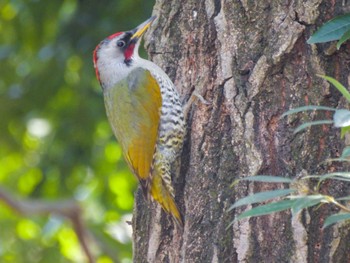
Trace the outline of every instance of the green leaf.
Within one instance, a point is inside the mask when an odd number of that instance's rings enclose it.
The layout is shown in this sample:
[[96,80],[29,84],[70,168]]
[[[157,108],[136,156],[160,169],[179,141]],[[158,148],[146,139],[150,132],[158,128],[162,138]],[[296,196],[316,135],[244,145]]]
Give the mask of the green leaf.
[[332,224],[337,223],[337,222],[346,220],[350,219],[350,213],[338,213],[340,214],[335,214],[328,217],[326,219],[324,223],[323,228],[325,228]]
[[328,179],[337,180],[343,181],[350,182],[350,173],[344,172],[334,172],[336,173],[331,173],[320,176],[319,177],[319,181],[317,185],[317,188],[318,190],[322,182]]
[[254,181],[259,182],[263,182],[280,183],[291,183],[293,180],[289,178],[281,177],[277,176],[261,175],[255,175],[257,176],[252,176],[241,178],[240,180]]
[[350,39],[350,30],[349,30],[345,32],[342,36],[338,42],[336,46],[339,51],[340,46],[349,39]]
[[334,122],[331,120],[320,120],[316,121],[308,122],[304,123],[294,130],[294,134],[295,134],[305,129],[315,125],[331,124]]
[[310,44],[327,42],[340,39],[344,34],[346,32],[350,29],[350,14],[346,14],[346,15],[336,17],[333,19],[327,22],[322,26],[308,39],[307,43]]
[[340,158],[348,158],[350,155],[350,146],[348,146],[344,148]]
[[337,179],[339,180],[344,179],[348,179],[344,181],[350,180],[350,173],[348,172],[333,172],[335,173],[330,173],[322,175],[319,180],[322,181],[326,180],[327,179]]
[[346,196],[344,197],[338,198],[335,200],[340,201],[345,201],[350,200],[350,196]]
[[350,130],[350,126],[345,126],[347,127],[342,127],[341,130],[341,139],[343,139],[346,133],[348,133]]
[[307,208],[315,205],[321,203],[319,202],[324,201],[326,200],[324,196],[322,195],[307,195],[309,196],[304,196],[293,199],[295,200],[295,202],[292,207],[292,212],[294,215],[304,208]]
[[272,213],[281,211],[289,209],[294,205],[295,201],[296,200],[289,199],[287,200],[282,200],[277,202],[273,202],[268,204],[255,207],[240,214],[235,220],[240,220],[247,217],[252,217],[270,214]]
[[348,127],[350,124],[350,111],[345,109],[338,109],[340,110],[336,110],[335,114],[333,116],[334,126],[339,128],[340,127]]
[[261,192],[245,197],[241,199],[240,199],[231,206],[228,210],[229,211],[230,211],[235,208],[240,206],[245,205],[253,204],[258,202],[262,202],[270,199],[279,197],[287,195],[292,193],[296,191],[297,190],[291,189],[280,189],[278,190],[277,190]]
[[329,178],[327,179],[338,180],[346,182],[350,182],[350,178],[345,177],[335,176],[336,177]]
[[301,112],[307,111],[318,110],[335,111],[337,110],[334,108],[323,106],[310,105],[308,106],[304,106],[296,108],[291,109],[281,115],[281,118],[285,117],[285,116]]
[[350,102],[350,94],[348,90],[340,83],[335,79],[331,77],[322,75],[317,75],[320,77],[328,81],[337,88],[340,93]]

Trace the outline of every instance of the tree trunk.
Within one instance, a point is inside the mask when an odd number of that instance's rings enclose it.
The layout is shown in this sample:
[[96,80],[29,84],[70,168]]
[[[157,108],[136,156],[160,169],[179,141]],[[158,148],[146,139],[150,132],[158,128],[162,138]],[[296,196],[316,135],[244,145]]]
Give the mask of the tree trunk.
[[[284,186],[253,183],[240,183],[234,187],[230,186],[237,178],[260,174],[276,175],[294,178],[305,171],[311,174],[318,174],[341,168],[330,164],[319,164],[327,158],[334,157],[343,147],[337,131],[326,126],[319,126],[295,135],[293,129],[307,120],[307,113],[280,119],[281,114],[291,108],[310,104],[337,107],[340,102],[340,94],[315,74],[327,74],[347,85],[349,70],[349,44],[335,53],[335,44],[307,45],[306,40],[321,24],[335,16],[350,11],[343,1],[312,0],[308,1],[281,1],[157,0],[153,13],[159,17],[148,34],[146,45],[152,60],[167,72],[186,102],[194,89],[210,103],[194,102],[188,118],[188,133],[181,159],[181,165],[174,179],[176,198],[185,221],[184,230],[178,229],[157,204],[146,202],[141,193],[137,194],[133,223],[134,233],[134,262],[350,262],[349,244],[350,240],[349,227],[338,225],[322,229],[323,219],[332,212],[327,206],[302,212],[298,218],[292,218],[289,211],[237,222],[227,228],[236,215],[244,211],[245,207],[227,213],[227,208],[238,199],[255,192]],[[349,193],[344,185],[339,182],[335,185],[329,184],[321,188],[324,193]],[[332,117],[326,113],[310,115],[311,119]]]

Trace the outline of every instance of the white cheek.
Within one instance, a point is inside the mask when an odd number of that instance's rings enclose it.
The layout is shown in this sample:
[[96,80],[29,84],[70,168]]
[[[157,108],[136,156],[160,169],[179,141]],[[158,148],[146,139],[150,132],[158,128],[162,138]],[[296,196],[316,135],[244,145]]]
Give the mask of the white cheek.
[[104,52],[101,55],[102,51],[100,54],[97,65],[98,67],[100,79],[101,83],[103,83],[104,88],[108,89],[108,88],[112,87],[119,81],[124,78],[129,74],[132,69],[132,67],[128,67],[124,62],[124,55],[116,56],[115,51],[113,52]]

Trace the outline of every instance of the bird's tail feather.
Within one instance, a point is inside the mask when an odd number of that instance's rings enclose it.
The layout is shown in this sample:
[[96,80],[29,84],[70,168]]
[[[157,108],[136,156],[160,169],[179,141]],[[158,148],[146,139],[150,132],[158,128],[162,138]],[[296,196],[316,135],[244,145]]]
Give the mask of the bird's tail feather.
[[171,180],[169,183],[170,177],[170,170],[163,167],[159,167],[162,165],[156,165],[155,169],[152,174],[152,180],[150,190],[151,195],[162,207],[166,212],[171,214],[177,224],[181,227],[183,227],[183,222],[181,214],[174,200],[173,193],[173,189],[171,185]]

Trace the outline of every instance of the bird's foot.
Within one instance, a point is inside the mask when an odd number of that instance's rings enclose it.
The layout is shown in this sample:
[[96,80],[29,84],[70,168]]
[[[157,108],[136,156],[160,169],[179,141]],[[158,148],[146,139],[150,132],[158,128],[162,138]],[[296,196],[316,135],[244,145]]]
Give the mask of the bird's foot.
[[203,104],[208,105],[212,104],[211,103],[204,99],[202,95],[200,94],[195,90],[194,91],[191,95],[189,99],[186,103],[183,108],[184,108],[184,115],[186,119],[187,119],[189,111],[190,111],[192,104],[198,100]]

